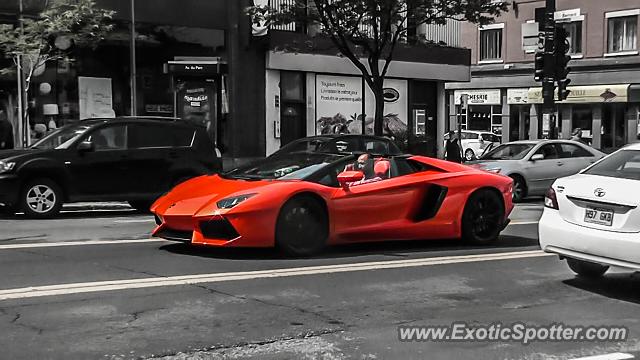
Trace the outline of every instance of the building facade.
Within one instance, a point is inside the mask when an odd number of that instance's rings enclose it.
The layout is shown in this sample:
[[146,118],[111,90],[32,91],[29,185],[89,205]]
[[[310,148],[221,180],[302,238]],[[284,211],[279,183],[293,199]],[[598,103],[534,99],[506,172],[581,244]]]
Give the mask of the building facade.
[[[595,148],[610,151],[637,140],[640,130],[638,123],[640,108],[640,44],[638,40],[640,4],[633,0],[586,1],[574,0],[557,0],[555,20],[568,30],[571,51],[569,97],[556,105],[557,123],[560,138],[569,138],[577,128]],[[535,51],[523,51],[522,28],[542,17],[546,1],[513,1],[509,12],[498,18],[494,24],[482,27],[466,23],[462,27],[462,46],[471,49],[471,82],[451,82],[446,85],[449,104],[460,104],[461,94],[469,94],[469,113],[457,114],[456,106],[449,106],[450,126],[455,127],[459,117],[463,128],[478,130],[490,130],[502,135],[503,142],[524,139],[537,139],[549,136],[549,121],[541,116],[541,85],[533,80]]]
[[[74,61],[53,61],[34,73],[29,92],[29,112],[32,129],[37,124],[61,126],[89,117],[122,115],[175,116],[202,123],[222,153],[226,167],[271,154],[281,146],[300,137],[331,132],[371,133],[373,126],[373,97],[355,67],[311,27],[284,26],[267,30],[266,35],[256,36],[254,27],[243,10],[254,2],[250,0],[165,0],[143,1],[121,0],[96,0],[98,6],[115,11],[115,30],[95,48],[71,48]],[[442,137],[447,123],[445,81],[469,81],[470,50],[457,47],[460,41],[460,25],[455,21],[443,26],[422,26],[417,31],[430,40],[429,44],[401,44],[385,85],[388,100],[385,109],[388,134],[412,151],[431,155],[442,154]],[[9,24],[18,22],[17,3],[0,3],[0,21]],[[32,0],[22,14],[30,17],[42,10],[46,0]],[[7,95],[16,83],[15,78],[5,77],[0,80]],[[306,44],[293,50],[291,44]],[[15,103],[5,102],[5,107],[11,108]]]

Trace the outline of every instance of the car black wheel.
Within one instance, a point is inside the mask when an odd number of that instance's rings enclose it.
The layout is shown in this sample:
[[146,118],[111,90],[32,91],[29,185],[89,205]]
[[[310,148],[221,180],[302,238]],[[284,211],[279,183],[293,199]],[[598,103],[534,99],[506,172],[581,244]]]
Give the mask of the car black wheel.
[[567,258],[567,263],[570,269],[579,276],[593,279],[598,278],[604,275],[608,270],[609,266],[602,265],[577,259]]
[[504,205],[502,200],[494,191],[487,189],[481,189],[472,194],[467,201],[464,210],[462,220],[462,233],[463,239],[471,243],[480,244],[489,243],[496,240],[503,226],[504,212]]
[[526,184],[523,178],[517,175],[512,175],[514,176],[510,176],[513,180],[513,185],[512,198],[513,202],[521,202],[526,197],[527,187],[526,189]]
[[142,212],[146,213],[150,212],[150,208],[154,201],[152,200],[130,200],[128,202],[130,206],[140,212]]
[[465,152],[465,158],[467,161],[471,161],[475,159],[476,157],[474,151],[471,149],[467,149]]
[[277,220],[275,238],[277,247],[287,254],[295,256],[308,256],[319,252],[325,247],[328,236],[328,216],[323,206],[320,201],[310,196],[297,196],[285,203],[281,209]]
[[58,184],[49,179],[43,178],[30,181],[26,184],[21,195],[21,208],[28,217],[37,218],[49,218],[54,216],[59,213],[63,203],[62,192]]

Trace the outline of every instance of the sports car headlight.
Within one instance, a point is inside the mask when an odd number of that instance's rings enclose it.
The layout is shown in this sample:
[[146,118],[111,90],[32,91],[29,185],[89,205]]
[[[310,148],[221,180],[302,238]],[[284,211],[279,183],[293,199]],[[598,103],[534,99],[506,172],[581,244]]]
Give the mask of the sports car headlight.
[[11,171],[15,166],[15,162],[8,162],[0,161],[0,173],[5,173]]
[[219,209],[228,209],[232,208],[255,195],[257,194],[253,193],[251,194],[245,194],[233,197],[223,199],[217,202],[216,204]]

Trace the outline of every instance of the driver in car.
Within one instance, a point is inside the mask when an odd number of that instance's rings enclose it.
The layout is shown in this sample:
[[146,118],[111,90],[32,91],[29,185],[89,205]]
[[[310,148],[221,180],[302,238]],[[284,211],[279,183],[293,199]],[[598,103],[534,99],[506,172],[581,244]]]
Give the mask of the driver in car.
[[380,158],[375,160],[374,170],[375,176],[372,178],[348,183],[349,186],[354,186],[377,182],[389,178],[390,165],[390,161],[384,158]]

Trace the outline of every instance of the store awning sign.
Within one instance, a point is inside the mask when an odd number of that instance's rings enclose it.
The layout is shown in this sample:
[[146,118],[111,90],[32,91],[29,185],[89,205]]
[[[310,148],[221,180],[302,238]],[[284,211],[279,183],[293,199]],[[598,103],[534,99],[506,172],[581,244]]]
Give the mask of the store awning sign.
[[[605,85],[577,86],[569,87],[570,92],[566,100],[559,103],[603,103],[607,102],[616,103],[621,103],[628,102],[628,91],[630,84],[616,84],[614,85]],[[542,88],[530,88],[528,94],[528,103],[539,104],[543,103],[542,92]],[[557,91],[555,95],[557,97]]]
[[457,90],[454,92],[455,104],[460,106],[461,102],[461,95],[465,93],[468,97],[468,105],[501,105],[501,94],[500,89],[487,89],[485,90]]

